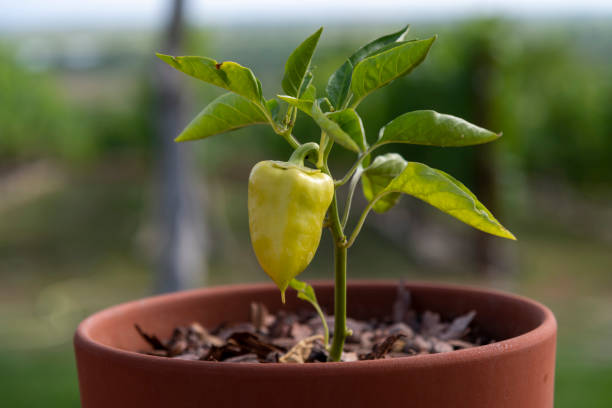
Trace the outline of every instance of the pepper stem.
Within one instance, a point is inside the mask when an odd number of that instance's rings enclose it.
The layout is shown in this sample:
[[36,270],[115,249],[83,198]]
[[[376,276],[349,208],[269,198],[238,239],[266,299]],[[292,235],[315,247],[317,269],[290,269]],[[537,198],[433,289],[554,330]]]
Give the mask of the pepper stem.
[[319,145],[314,142],[310,142],[301,145],[296,148],[290,157],[288,162],[295,165],[300,166],[304,166],[304,161],[307,155],[312,151],[319,151]]

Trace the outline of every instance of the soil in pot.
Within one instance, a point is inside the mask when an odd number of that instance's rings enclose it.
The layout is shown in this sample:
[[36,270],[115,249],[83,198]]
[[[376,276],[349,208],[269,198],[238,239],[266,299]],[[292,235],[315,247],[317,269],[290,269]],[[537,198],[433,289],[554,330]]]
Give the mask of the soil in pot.
[[[298,363],[327,362],[328,353],[324,345],[324,331],[321,319],[313,310],[303,309],[297,312],[286,312],[282,309],[272,315],[262,303],[254,302],[251,306],[249,322],[235,323],[225,323],[208,330],[196,321],[188,326],[176,327],[169,339],[160,339],[155,333],[150,333],[136,323],[135,328],[152,349],[142,353],[179,359],[243,363]],[[412,308],[410,292],[400,282],[396,299],[386,318],[362,320],[347,318],[347,325],[351,333],[346,340],[342,361],[370,360],[405,357],[423,354],[445,353],[491,343],[495,340],[485,336],[473,322],[476,312],[472,311],[449,320],[443,320],[438,313],[427,310],[419,312]],[[333,330],[333,317],[325,317],[329,328]]]

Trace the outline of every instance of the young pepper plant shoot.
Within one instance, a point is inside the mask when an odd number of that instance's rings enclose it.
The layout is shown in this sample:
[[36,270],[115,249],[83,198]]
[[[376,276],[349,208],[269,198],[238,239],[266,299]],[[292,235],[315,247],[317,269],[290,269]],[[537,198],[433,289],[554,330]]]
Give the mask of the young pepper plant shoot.
[[[421,110],[404,113],[384,125],[373,144],[368,143],[361,118],[356,109],[369,94],[408,74],[424,61],[436,38],[406,40],[408,26],[399,31],[376,39],[354,52],[329,78],[324,94],[316,90],[312,83],[311,61],[322,31],[322,27],[301,43],[288,58],[282,83],[283,94],[267,100],[263,95],[261,83],[250,69],[235,62],[218,62],[208,57],[156,55],[178,71],[230,91],[214,100],[193,119],[176,139],[177,142],[196,140],[255,124],[266,124],[295,150],[288,162],[266,161],[256,164],[250,175],[248,197],[249,222],[252,244],[259,263],[280,289],[283,298],[288,285],[298,291],[298,297],[311,303],[326,323],[312,287],[295,279],[310,263],[319,245],[322,229],[329,228],[333,237],[335,274],[334,327],[332,344],[328,345],[328,330],[325,324],[325,344],[329,347],[330,361],[339,361],[348,331],[346,324],[346,301],[347,251],[353,245],[370,211],[385,212],[394,206],[402,194],[411,195],[483,232],[514,240],[514,236],[498,222],[487,208],[460,182],[448,174],[421,163],[408,161],[395,152],[374,157],[375,150],[386,144],[397,143],[452,147],[477,145],[495,140],[502,135],[469,123],[462,119],[430,110]],[[355,162],[341,178],[334,178],[329,169],[330,153],[335,146],[355,153]],[[301,143],[293,130],[299,112],[311,118],[321,130],[319,143]],[[360,181],[368,203],[355,223],[349,227],[352,197]],[[347,201],[340,204],[336,192],[341,188],[348,188]]]

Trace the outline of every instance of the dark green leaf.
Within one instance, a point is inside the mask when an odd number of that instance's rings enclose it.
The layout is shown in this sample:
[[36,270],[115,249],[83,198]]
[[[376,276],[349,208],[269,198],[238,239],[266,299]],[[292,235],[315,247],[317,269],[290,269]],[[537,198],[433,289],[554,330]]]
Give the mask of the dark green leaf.
[[422,110],[405,113],[393,120],[380,130],[378,144],[393,143],[406,143],[436,146],[470,146],[489,142],[500,137],[501,135],[482,128],[454,116],[443,114],[430,110]]
[[303,82],[307,72],[315,49],[321,34],[323,28],[320,28],[297,47],[288,58],[285,67],[285,73],[282,82],[283,90],[290,96],[298,97]]
[[333,111],[333,108],[331,104],[328,99],[329,98],[323,97],[321,98],[317,98],[316,101],[323,112],[326,113]]
[[312,117],[322,130],[328,135],[333,138],[334,141],[344,147],[355,152],[361,151],[358,145],[338,124],[327,117],[322,111],[318,104],[319,103],[312,103]]
[[439,170],[434,169],[423,164],[414,162],[409,162],[401,174],[391,181],[382,192],[398,192],[408,194],[420,199],[448,214],[475,228],[490,234],[514,240],[513,234],[502,226],[478,199],[462,184],[449,175]]
[[241,96],[231,93],[227,93],[215,99],[198,114],[188,125],[175,140],[178,142],[201,139],[217,134],[226,132],[240,128],[248,125],[268,123],[268,120],[259,107],[245,98]]
[[279,118],[278,118],[280,107],[278,101],[275,99],[271,99],[266,101],[266,107],[272,118],[275,122],[277,122]]
[[407,26],[399,31],[379,38],[360,48],[347,59],[340,68],[333,73],[330,77],[327,85],[326,92],[331,103],[339,111],[348,101],[352,74],[354,66],[365,58],[370,56],[389,44],[403,40],[410,26]]
[[399,42],[404,41],[404,39],[409,30],[410,25],[406,25],[405,27],[398,31],[381,37],[369,43],[358,50],[348,58],[354,66],[364,59],[376,53],[381,49],[395,42]]
[[359,147],[362,152],[366,150],[367,146],[363,124],[361,119],[355,110],[350,108],[339,111],[333,112],[327,114],[327,117],[338,124],[342,130],[348,134]]
[[317,99],[316,96],[316,89],[313,84],[309,84],[299,98],[306,101],[314,101]]
[[[304,78],[304,80],[300,89],[298,96],[299,98],[303,98],[307,99],[309,98],[305,96],[305,94],[310,88],[312,82],[313,76],[312,72],[308,71]],[[312,99],[316,99],[316,95],[315,94]]]
[[353,70],[353,66],[349,60],[346,60],[330,77],[326,88],[326,92],[331,103],[337,109],[341,109],[345,104],[349,96],[351,78]]
[[424,60],[436,37],[435,36],[425,40],[404,42],[397,46],[366,58],[354,67],[351,83],[351,89],[354,95],[354,99],[350,105],[355,106],[370,93],[386,85],[392,81],[409,73]]
[[[389,183],[403,171],[407,163],[399,154],[393,153],[389,153],[381,156],[377,156],[373,163],[364,170],[362,174],[362,186],[364,195],[368,201],[372,201],[379,193],[387,187]],[[385,212],[394,206],[399,200],[402,193],[394,192],[386,194],[376,201],[373,207],[374,211],[381,213]]]
[[157,53],[156,55],[165,62],[176,69],[196,78],[228,90],[244,97],[258,104],[263,104],[262,92],[260,83],[251,70],[237,63],[229,61],[220,63],[210,58],[194,56],[186,56],[174,57]]

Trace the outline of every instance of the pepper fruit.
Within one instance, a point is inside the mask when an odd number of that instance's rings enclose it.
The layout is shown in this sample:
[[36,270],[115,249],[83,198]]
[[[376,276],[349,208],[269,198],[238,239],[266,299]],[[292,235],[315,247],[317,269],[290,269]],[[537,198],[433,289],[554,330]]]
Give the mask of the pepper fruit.
[[317,143],[308,143],[297,148],[288,162],[272,161],[263,161],[256,164],[250,173],[248,188],[248,205],[249,227],[253,250],[261,267],[279,287],[283,304],[285,300],[284,293],[291,280],[303,271],[310,263],[319,245],[324,217],[334,195],[334,183],[331,177],[317,169],[305,167],[302,162],[307,153],[318,148]]

